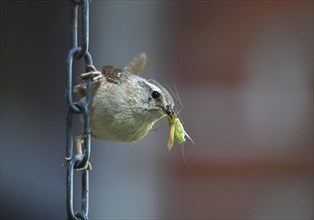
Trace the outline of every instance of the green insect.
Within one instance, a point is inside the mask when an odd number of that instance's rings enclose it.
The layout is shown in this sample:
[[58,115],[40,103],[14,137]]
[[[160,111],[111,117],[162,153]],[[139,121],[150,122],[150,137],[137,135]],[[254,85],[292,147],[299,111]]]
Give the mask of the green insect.
[[191,140],[192,144],[193,142],[193,141],[184,129],[184,128],[179,118],[175,115],[170,115],[172,116],[168,116],[168,120],[170,128],[169,137],[167,147],[169,151],[170,151],[174,143],[174,139],[175,139],[180,143],[182,143],[186,141],[185,137],[189,137],[187,138]]

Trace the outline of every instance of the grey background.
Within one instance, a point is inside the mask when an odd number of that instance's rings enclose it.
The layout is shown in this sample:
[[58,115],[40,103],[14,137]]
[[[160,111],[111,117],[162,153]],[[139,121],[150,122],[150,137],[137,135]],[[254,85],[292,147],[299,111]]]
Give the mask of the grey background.
[[[90,219],[309,219],[313,217],[313,1],[252,1],[93,1],[90,5],[90,50],[97,68],[107,64],[125,66],[132,57],[144,51],[149,58],[143,77],[153,78],[173,88],[176,84],[183,106],[181,113],[186,128],[196,144],[184,143],[185,155],[192,171],[183,163],[180,144],[176,144],[170,153],[166,149],[168,126],[166,120],[158,123],[161,127],[136,144],[103,142],[92,140],[92,159],[93,169],[90,174]],[[67,108],[65,101],[65,67],[66,55],[70,47],[70,1],[1,1],[1,215],[1,219],[65,219],[65,169],[61,166],[65,156],[65,120]],[[79,82],[78,77],[83,70],[83,61],[74,62],[75,82]],[[75,208],[79,207],[79,175],[75,177]],[[75,131],[80,132],[81,126],[76,117]]]

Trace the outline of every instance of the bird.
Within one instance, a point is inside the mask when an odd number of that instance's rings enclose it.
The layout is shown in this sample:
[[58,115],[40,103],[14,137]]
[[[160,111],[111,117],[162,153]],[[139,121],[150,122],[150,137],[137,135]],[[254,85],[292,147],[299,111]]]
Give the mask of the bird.
[[[91,68],[95,71],[81,74],[82,79],[93,77],[92,83],[93,93],[90,109],[90,125],[92,138],[116,142],[136,142],[144,138],[158,120],[166,116],[173,116],[175,103],[170,93],[159,83],[153,79],[146,79],[140,76],[141,73],[147,62],[147,58],[145,53],[141,53],[133,58],[129,64],[123,68],[115,66],[109,65],[102,67],[102,71],[97,71],[95,67]],[[86,100],[86,82],[74,86],[74,92],[80,95],[81,100]],[[83,135],[77,136],[77,152],[82,155],[81,148],[83,141]]]

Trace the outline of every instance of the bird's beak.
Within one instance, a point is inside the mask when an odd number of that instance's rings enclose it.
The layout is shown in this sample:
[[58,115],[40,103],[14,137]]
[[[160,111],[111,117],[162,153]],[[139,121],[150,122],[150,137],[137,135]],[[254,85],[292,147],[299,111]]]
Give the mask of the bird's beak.
[[170,105],[166,105],[168,106],[163,107],[163,110],[168,116],[173,117],[175,116],[175,113],[173,109]]

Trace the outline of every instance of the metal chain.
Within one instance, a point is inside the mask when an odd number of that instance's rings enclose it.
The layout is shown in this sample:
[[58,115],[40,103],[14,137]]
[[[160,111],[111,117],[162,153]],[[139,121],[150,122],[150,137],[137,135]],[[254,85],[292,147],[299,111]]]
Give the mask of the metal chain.
[[[71,0],[73,4],[71,19],[71,29],[72,47],[69,51],[67,58],[67,67],[66,71],[67,75],[66,82],[66,96],[68,108],[66,123],[66,157],[67,161],[66,184],[66,200],[67,220],[77,220],[79,219],[88,220],[89,198],[89,171],[84,168],[89,161],[90,157],[91,147],[90,115],[90,108],[92,97],[92,77],[85,79],[87,84],[86,91],[86,99],[83,101],[73,102],[72,95],[73,86],[72,83],[72,66],[74,58],[78,60],[84,58],[85,62],[86,72],[90,72],[93,65],[92,58],[88,51],[89,41],[89,0]],[[83,156],[73,154],[73,139],[72,120],[74,114],[84,114],[84,142],[82,146]],[[82,184],[81,207],[81,212],[74,212],[73,205],[73,174],[74,169],[81,169]],[[78,8],[82,9],[82,46],[78,48]]]

